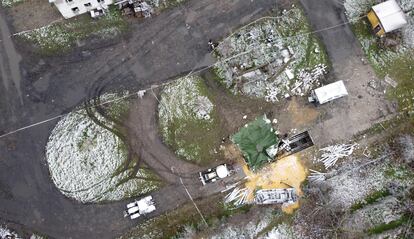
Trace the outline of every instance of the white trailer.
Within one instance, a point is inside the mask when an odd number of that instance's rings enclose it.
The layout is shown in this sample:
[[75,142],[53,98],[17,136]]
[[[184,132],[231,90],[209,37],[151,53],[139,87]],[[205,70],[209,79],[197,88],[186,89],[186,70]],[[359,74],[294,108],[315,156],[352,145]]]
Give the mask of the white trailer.
[[278,204],[289,203],[287,204],[293,203],[297,201],[296,190],[293,188],[289,188],[285,189],[269,189],[263,190],[265,189],[259,190],[257,191],[255,197],[255,202],[258,204]]
[[321,87],[316,89],[312,91],[311,95],[309,98],[309,102],[316,102],[320,104],[323,104],[328,102],[348,95],[347,89],[346,88],[342,80]]
[[137,201],[127,204],[126,209],[124,212],[124,217],[128,217],[128,215],[131,219],[135,219],[143,215],[147,214],[156,210],[155,203],[153,200],[152,195],[145,197]]

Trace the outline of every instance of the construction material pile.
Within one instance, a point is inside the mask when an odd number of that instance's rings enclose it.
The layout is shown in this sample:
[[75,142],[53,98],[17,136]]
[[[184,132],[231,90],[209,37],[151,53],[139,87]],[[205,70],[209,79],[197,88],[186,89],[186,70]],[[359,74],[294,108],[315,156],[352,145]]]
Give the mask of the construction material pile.
[[216,49],[215,54],[219,61],[215,69],[223,84],[235,94],[242,94],[253,97],[263,98],[270,102],[276,102],[282,97],[287,97],[291,95],[304,95],[314,88],[319,85],[319,81],[327,71],[327,62],[326,55],[315,36],[311,33],[311,29],[301,9],[294,6],[289,10],[283,12],[281,16],[275,17],[263,18],[246,26],[222,41]]
[[[246,180],[243,187],[241,186],[235,188],[225,197],[225,201],[227,204],[231,204],[237,207],[247,204],[256,203],[261,204],[265,203],[278,204],[282,204],[282,210],[287,213],[292,213],[299,205],[296,197],[302,195],[301,184],[306,178],[307,171],[298,158],[292,155],[267,165],[255,173],[251,171],[246,166],[243,168],[246,175]],[[271,200],[265,202],[263,200],[264,193],[278,198],[266,198]]]
[[334,145],[323,148],[320,151],[324,152],[319,160],[318,158],[318,162],[322,162],[324,165],[326,169],[335,165],[337,161],[341,158],[346,157],[352,154],[357,144],[342,144],[338,145]]

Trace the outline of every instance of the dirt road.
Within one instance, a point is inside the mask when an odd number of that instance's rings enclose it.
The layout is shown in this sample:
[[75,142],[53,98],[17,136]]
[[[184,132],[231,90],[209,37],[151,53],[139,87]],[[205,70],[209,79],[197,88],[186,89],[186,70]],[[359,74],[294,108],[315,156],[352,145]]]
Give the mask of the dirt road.
[[347,20],[343,9],[342,1],[328,0],[300,0],[310,21],[315,31],[334,26],[339,26],[333,29],[318,32],[318,35],[324,44],[326,48],[332,64],[332,70],[326,83],[343,80],[350,96],[332,102],[319,107],[322,116],[316,125],[310,129],[316,144],[320,145],[324,145],[333,141],[351,139],[353,135],[370,127],[375,122],[379,121],[388,115],[393,113],[395,110],[387,100],[383,91],[379,90],[375,90],[369,87],[369,81],[378,81],[371,66],[364,64],[361,60],[364,56],[359,43],[353,33],[349,24],[344,24]]
[[[111,46],[88,45],[68,56],[43,59],[24,55],[20,86],[13,91],[0,84],[0,134],[69,111],[85,99],[110,89],[137,89],[166,81],[170,78],[211,63],[206,43],[209,38],[216,39],[227,35],[239,26],[265,15],[276,3],[272,0],[258,0],[254,1],[234,0],[225,1],[213,0],[189,1],[180,7],[169,10],[158,16],[132,26],[132,32],[121,42]],[[45,146],[48,137],[56,121],[52,121],[0,139],[0,223],[9,222],[58,238],[114,238],[138,222],[124,219],[122,215],[122,210],[126,202],[98,205],[83,205],[66,198],[56,189],[50,179],[44,156]],[[4,51],[0,51],[5,66],[14,63],[6,56]],[[182,199],[181,187],[176,186],[177,202]],[[175,198],[160,191],[155,197]],[[87,51],[91,54],[82,54],[82,50]],[[11,78],[11,73],[7,71],[7,76]]]

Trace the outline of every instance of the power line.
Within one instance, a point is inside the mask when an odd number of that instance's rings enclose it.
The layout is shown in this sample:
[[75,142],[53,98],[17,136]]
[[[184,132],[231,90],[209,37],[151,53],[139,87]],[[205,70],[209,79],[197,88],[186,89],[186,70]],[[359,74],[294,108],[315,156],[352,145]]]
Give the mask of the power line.
[[[139,90],[135,92],[124,95],[120,97],[97,104],[91,105],[87,107],[82,107],[76,110],[71,112],[58,115],[45,120],[34,123],[8,132],[0,135],[0,139],[5,137],[30,128],[43,124],[47,123],[56,119],[61,118],[74,112],[79,112],[87,108],[100,106],[119,101],[134,96],[139,95],[140,92],[143,92],[164,86],[173,83],[181,78],[178,78],[173,80],[157,85],[144,89]],[[255,46],[252,44],[246,47],[252,46],[252,48],[216,62],[216,63],[202,67],[197,70],[193,70],[197,67],[195,67],[185,76],[195,75],[202,71],[213,67],[221,63],[226,62],[238,57],[249,53],[260,46]],[[367,17],[365,15],[358,18],[327,27],[312,31],[294,35],[286,37],[278,38],[284,40],[302,36],[306,36],[317,33],[330,30],[350,24],[355,21]],[[264,17],[253,21],[256,22],[267,18],[274,19],[278,17]],[[234,33],[222,40],[223,42],[234,34]],[[241,28],[242,29],[250,25],[251,23]],[[263,48],[271,48],[267,46]]]

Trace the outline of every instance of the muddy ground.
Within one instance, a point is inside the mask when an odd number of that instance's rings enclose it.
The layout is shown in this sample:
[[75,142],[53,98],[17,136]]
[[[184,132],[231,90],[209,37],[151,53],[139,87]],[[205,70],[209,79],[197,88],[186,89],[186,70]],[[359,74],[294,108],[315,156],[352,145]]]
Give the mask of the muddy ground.
[[[155,18],[131,25],[131,31],[117,42],[87,44],[65,56],[45,58],[33,55],[28,46],[18,46],[23,58],[20,68],[18,54],[10,51],[10,34],[14,31],[7,31],[7,24],[2,21],[1,52],[4,77],[0,86],[1,105],[0,114],[7,116],[0,119],[0,132],[5,133],[17,128],[44,120],[71,110],[85,99],[95,96],[105,91],[125,89],[136,90],[167,81],[192,70],[209,65],[214,61],[208,51],[206,40],[223,38],[238,27],[267,14],[275,7],[275,2],[266,0],[254,1],[233,0],[229,1],[206,0],[202,1],[189,1],[178,8],[167,10]],[[13,222],[34,231],[40,231],[57,238],[65,237],[84,238],[88,237],[111,238],[119,235],[137,223],[123,218],[121,212],[126,202],[100,205],[83,205],[63,197],[51,182],[44,158],[44,146],[56,121],[52,121],[0,139],[0,222]],[[243,116],[247,114],[249,120],[260,114],[273,112],[269,118],[278,118],[281,132],[286,132],[293,128],[310,129],[318,145],[324,145],[333,141],[346,140],[394,111],[381,92],[370,93],[367,89],[368,81],[375,78],[371,67],[360,64],[362,53],[349,27],[345,25],[328,31],[319,32],[319,36],[326,46],[334,67],[326,82],[344,80],[349,89],[350,96],[317,108],[307,104],[305,99],[294,99],[274,105],[227,95],[214,81],[208,81],[208,86],[218,94],[218,104],[225,136],[231,134],[244,124]],[[302,2],[313,26],[317,30],[346,21],[341,3],[325,0],[308,0]],[[165,210],[173,210],[188,200],[184,190],[177,182],[177,173],[172,171],[171,183],[166,190],[155,193],[154,198],[165,201]],[[184,181],[196,196],[208,195],[220,189],[212,187],[200,190],[195,172],[199,169],[189,165],[189,176]],[[152,137],[147,143],[154,143],[154,151],[146,151],[149,156],[154,157],[154,152],[161,152],[158,160],[163,160],[164,152],[169,157],[174,157],[162,144],[152,124],[149,133],[137,137]],[[154,125],[155,104],[150,101],[151,107],[143,109],[150,115],[143,118]],[[164,166],[162,170],[171,171],[171,167]],[[42,24],[39,19],[33,24]],[[22,74],[13,75],[16,70]],[[24,28],[21,24],[15,23],[20,28]],[[136,149],[140,151],[139,141]]]

